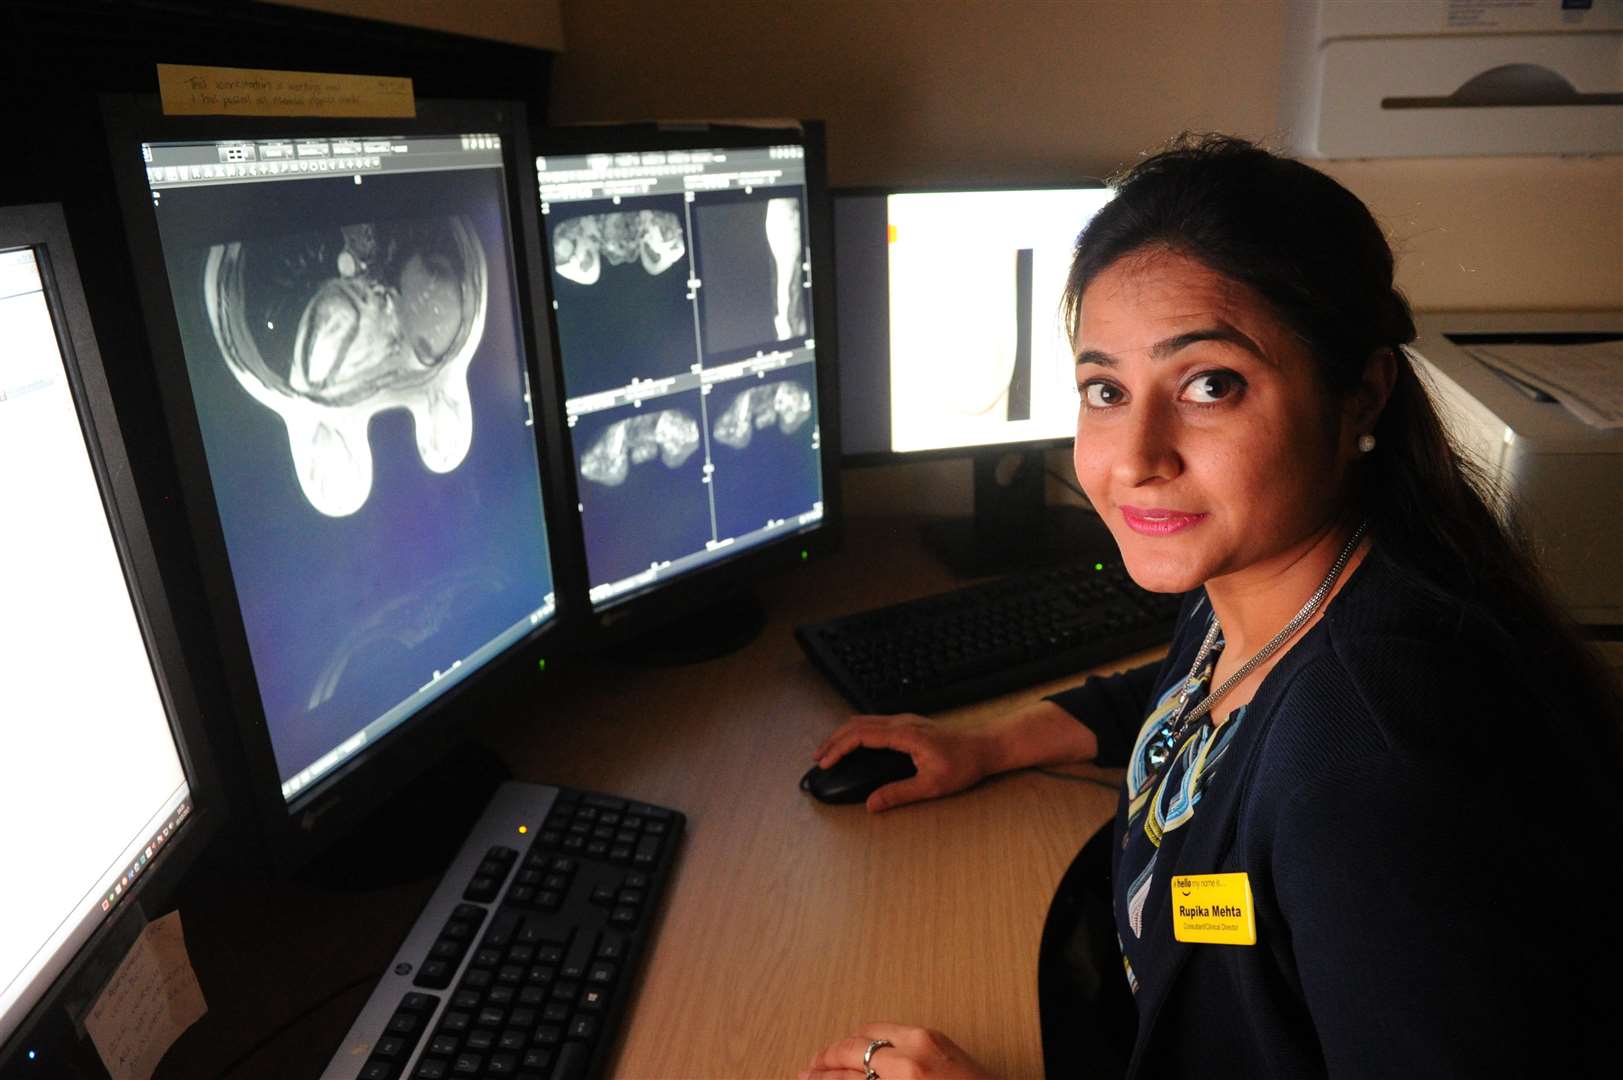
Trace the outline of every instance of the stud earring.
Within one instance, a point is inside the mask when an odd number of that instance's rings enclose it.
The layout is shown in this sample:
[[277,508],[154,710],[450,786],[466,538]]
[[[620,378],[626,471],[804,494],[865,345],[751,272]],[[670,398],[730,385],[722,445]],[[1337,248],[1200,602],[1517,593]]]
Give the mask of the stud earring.
[[1370,453],[1376,447],[1376,440],[1374,436],[1367,433],[1359,437],[1357,445],[1360,452],[1366,454]]

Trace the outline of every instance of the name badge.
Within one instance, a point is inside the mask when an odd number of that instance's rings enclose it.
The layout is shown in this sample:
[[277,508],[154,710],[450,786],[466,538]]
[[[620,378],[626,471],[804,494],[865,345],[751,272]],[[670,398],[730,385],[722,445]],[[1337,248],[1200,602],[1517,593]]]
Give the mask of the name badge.
[[1256,939],[1253,899],[1247,873],[1235,873],[1174,876],[1171,883],[1174,938],[1180,942],[1254,946]]

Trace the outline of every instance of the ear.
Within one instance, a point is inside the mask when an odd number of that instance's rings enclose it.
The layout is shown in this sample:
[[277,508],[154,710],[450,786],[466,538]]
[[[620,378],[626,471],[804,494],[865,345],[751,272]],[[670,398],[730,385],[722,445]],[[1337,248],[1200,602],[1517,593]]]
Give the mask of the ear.
[[1373,351],[1366,360],[1360,381],[1343,405],[1342,448],[1346,459],[1355,460],[1363,455],[1357,446],[1360,436],[1371,434],[1389,398],[1394,385],[1399,361],[1393,347],[1382,347]]

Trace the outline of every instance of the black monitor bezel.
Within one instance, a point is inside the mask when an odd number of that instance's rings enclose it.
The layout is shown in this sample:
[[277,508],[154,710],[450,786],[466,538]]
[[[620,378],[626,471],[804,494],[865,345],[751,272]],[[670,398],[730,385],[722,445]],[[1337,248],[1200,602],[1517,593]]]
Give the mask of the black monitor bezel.
[[[352,829],[396,791],[441,758],[464,735],[467,708],[497,672],[567,648],[578,613],[574,598],[581,593],[561,570],[577,562],[559,511],[559,435],[547,418],[555,415],[556,386],[537,334],[525,282],[536,259],[535,184],[528,161],[526,116],[523,103],[503,101],[418,100],[414,118],[351,118],[173,117],[164,115],[156,96],[108,95],[101,101],[113,175],[157,384],[170,432],[174,458],[234,719],[216,724],[234,746],[232,763],[244,783],[233,804],[256,850],[243,860],[282,873],[294,872]],[[308,135],[376,136],[487,132],[500,134],[517,284],[516,292],[536,420],[535,433],[546,524],[554,571],[555,611],[553,618],[290,801],[284,798],[232,576],[193,400],[140,147],[141,142]]]
[[[707,606],[769,572],[822,557],[838,549],[843,529],[840,475],[838,365],[833,291],[833,235],[824,128],[818,120],[767,120],[755,122],[654,122],[531,128],[531,154],[538,156],[613,152],[743,148],[798,144],[804,147],[811,258],[813,324],[824,515],[818,523],[755,546],[672,579],[617,597],[594,611],[588,599],[584,557],[577,565],[581,576],[578,600],[586,611],[584,640],[594,647],[623,642],[661,624]],[[536,310],[551,312],[552,252],[543,235],[541,268],[530,277]],[[578,504],[579,494],[572,447],[565,432],[563,464],[570,508]],[[562,377],[556,320],[550,320],[546,349],[561,391]],[[572,512],[569,517],[574,549],[585,552],[580,515]]]
[[[1074,434],[1043,439],[1031,439],[912,451],[894,451],[848,452],[842,455],[842,464],[848,467],[868,467],[998,456],[1010,453],[1067,448],[1073,446]],[[1054,181],[1035,183],[1002,182],[923,185],[870,185],[838,187],[830,190],[830,211],[841,199],[886,197],[893,195],[1108,189],[1111,185],[1095,177],[1070,182]]]
[[63,211],[58,203],[0,207],[0,250],[33,249],[86,445],[160,693],[188,782],[191,813],[74,955],[0,1049],[0,1065],[38,1037],[55,1045],[77,1025],[79,1017],[56,1013],[58,1004],[79,1010],[97,991],[146,917],[172,896],[186,871],[223,827],[224,797],[190,669],[171,610],[171,603],[134,480]]

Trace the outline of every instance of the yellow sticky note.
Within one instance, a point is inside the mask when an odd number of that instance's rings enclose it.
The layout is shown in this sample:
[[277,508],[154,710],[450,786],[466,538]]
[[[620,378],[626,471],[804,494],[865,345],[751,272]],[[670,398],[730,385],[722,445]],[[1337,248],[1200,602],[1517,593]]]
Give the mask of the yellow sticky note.
[[106,984],[85,1019],[85,1027],[112,1080],[149,1080],[161,1059],[178,1037],[206,1013],[206,1004],[189,958],[178,912],[172,912],[147,925]]
[[1254,945],[1256,941],[1254,905],[1247,873],[1238,872],[1206,875],[1177,875],[1172,878],[1172,913],[1174,937],[1181,942],[1238,945]]
[[215,115],[310,117],[415,117],[414,87],[411,78],[398,77],[160,64],[156,65],[163,113],[170,116]]

